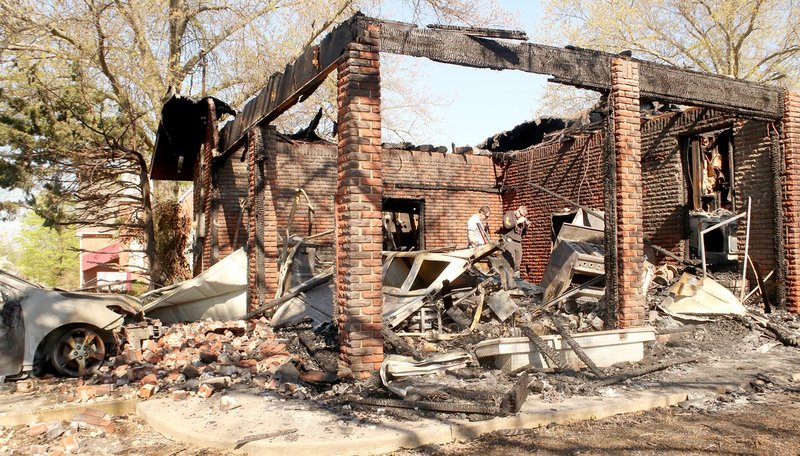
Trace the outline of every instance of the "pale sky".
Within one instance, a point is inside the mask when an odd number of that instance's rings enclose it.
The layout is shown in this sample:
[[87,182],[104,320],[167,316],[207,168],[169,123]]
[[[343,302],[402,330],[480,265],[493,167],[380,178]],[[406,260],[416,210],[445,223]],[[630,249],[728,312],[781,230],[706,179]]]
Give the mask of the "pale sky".
[[[433,105],[429,107],[433,118],[439,123],[430,127],[436,131],[419,138],[416,142],[450,146],[453,142],[458,146],[475,146],[487,138],[497,133],[508,130],[525,121],[533,119],[548,76],[507,70],[501,71],[478,69],[432,62],[428,59],[382,54],[381,58],[388,61],[399,60],[400,64],[388,62],[387,67],[406,67],[413,66],[416,78],[430,96],[443,101],[444,105]],[[529,41],[536,41],[538,27],[542,12],[539,0],[497,0],[500,5],[513,13],[523,29],[528,33]],[[389,142],[394,139],[387,133],[385,141]],[[409,20],[399,16],[398,20]]]

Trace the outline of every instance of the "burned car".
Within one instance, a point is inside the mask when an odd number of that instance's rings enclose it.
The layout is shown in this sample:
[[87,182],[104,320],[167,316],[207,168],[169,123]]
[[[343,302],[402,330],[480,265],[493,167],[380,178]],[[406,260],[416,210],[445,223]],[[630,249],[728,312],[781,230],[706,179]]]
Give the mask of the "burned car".
[[72,376],[82,376],[93,372],[107,358],[107,351],[114,342],[113,331],[126,323],[142,319],[141,304],[136,298],[120,295],[70,292],[45,288],[0,269],[0,376],[6,377],[31,372],[36,374],[51,369],[61,375]]

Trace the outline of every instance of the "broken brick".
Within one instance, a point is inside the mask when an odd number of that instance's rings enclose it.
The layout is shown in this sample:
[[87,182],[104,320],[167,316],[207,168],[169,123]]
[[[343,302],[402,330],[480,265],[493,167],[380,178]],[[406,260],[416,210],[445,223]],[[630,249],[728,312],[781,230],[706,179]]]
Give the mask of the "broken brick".
[[199,387],[197,395],[204,398],[208,398],[212,396],[214,392],[214,388],[208,384],[204,384]]
[[109,384],[100,384],[98,385],[87,385],[77,386],[76,391],[77,395],[80,400],[87,400],[98,396],[102,396],[110,394],[113,390],[113,385]]
[[188,398],[189,394],[189,392],[184,390],[174,390],[176,391],[172,391],[171,396],[174,400],[184,400]]
[[124,364],[117,366],[113,371],[113,375],[116,377],[125,377],[127,374],[130,367],[128,364]]
[[139,392],[139,396],[142,398],[147,399],[153,396],[157,391],[157,386],[153,384],[146,384],[140,388]]
[[159,347],[157,342],[151,339],[149,339],[144,342],[144,349],[154,353],[158,352]]
[[34,436],[43,434],[47,432],[48,428],[47,423],[42,422],[30,426],[25,433],[29,436]]
[[35,380],[31,379],[21,380],[17,381],[16,386],[18,393],[27,393],[31,392],[35,390],[36,386]]
[[143,377],[140,381],[140,385],[145,385],[150,384],[155,385],[158,383],[158,379],[156,375],[152,373]]
[[151,374],[155,374],[156,370],[151,367],[137,367],[130,370],[128,377],[134,381],[138,381],[142,379]]
[[200,371],[195,366],[191,364],[186,364],[181,371],[181,373],[188,379],[192,379],[196,378],[200,376]]
[[71,434],[66,436],[62,439],[61,444],[67,452],[72,453],[77,453],[80,449],[80,443],[77,435]]
[[153,352],[149,351],[145,351],[143,354],[143,358],[144,362],[151,364],[155,364],[159,363],[162,359],[159,355]]
[[210,364],[218,360],[218,355],[210,351],[202,351],[199,353],[200,359],[200,361],[205,364]]
[[144,362],[141,351],[132,348],[128,348],[121,355],[126,364],[131,364],[140,363]]
[[172,370],[167,376],[167,379],[171,382],[172,382],[178,381],[182,374],[176,370]]
[[114,429],[113,423],[109,414],[102,410],[89,408],[91,409],[86,409],[72,419],[72,423],[81,423],[101,430],[107,433],[113,433]]

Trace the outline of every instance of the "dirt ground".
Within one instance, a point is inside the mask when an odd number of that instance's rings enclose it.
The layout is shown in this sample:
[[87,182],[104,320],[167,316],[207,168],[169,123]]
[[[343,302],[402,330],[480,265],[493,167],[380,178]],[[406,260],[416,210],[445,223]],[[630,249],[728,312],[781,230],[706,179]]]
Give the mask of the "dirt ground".
[[677,406],[634,414],[621,415],[597,421],[587,421],[569,425],[553,426],[537,429],[491,434],[472,441],[437,447],[394,453],[398,456],[431,455],[443,456],[458,455],[499,455],[508,456],[533,454],[542,455],[678,455],[701,454],[752,455],[800,455],[800,393],[767,393],[746,404],[732,403],[720,410],[712,411]]

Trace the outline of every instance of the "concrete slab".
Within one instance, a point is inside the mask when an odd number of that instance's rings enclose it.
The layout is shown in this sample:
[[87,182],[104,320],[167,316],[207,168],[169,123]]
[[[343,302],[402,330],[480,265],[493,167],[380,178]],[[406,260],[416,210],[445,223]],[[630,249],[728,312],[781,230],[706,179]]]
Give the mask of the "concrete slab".
[[[41,396],[32,395],[28,397],[22,397],[16,396],[17,401],[12,409],[8,403],[0,407],[0,426],[10,426],[64,420],[68,420],[88,408],[103,410],[113,416],[130,415],[135,414],[135,405],[137,401],[135,398],[110,398],[83,403],[60,404],[49,401]],[[21,406],[20,401],[30,403]],[[26,411],[19,412],[20,408]]]
[[233,450],[238,446],[242,453],[256,455],[272,454],[317,455],[379,454],[431,444],[440,444],[473,438],[485,433],[506,429],[522,429],[594,419],[674,405],[688,399],[710,399],[729,389],[747,385],[760,374],[791,381],[791,375],[800,371],[800,360],[795,349],[779,346],[769,351],[769,356],[752,351],[737,354],[730,359],[717,359],[671,369],[655,382],[640,382],[634,386],[617,385],[603,391],[603,397],[570,397],[559,403],[549,403],[531,395],[518,415],[475,422],[452,419],[421,419],[417,421],[399,421],[384,415],[370,421],[360,420],[316,407],[310,401],[287,401],[276,397],[244,392],[230,392],[242,406],[226,412],[220,411],[218,395],[205,399],[194,397],[178,402],[168,398],[145,401],[137,404],[137,414],[165,437],[195,445]]
[[[241,407],[225,412],[220,410],[218,396],[209,399],[193,398],[181,401],[179,408],[173,399],[148,400],[137,404],[137,414],[154,428],[168,438],[200,446],[232,450],[237,448],[244,453],[253,455],[274,454],[289,452],[294,455],[318,455],[382,454],[404,448],[413,448],[430,444],[442,444],[475,437],[485,433],[503,429],[535,428],[552,423],[565,423],[590,419],[598,419],[621,413],[627,413],[676,404],[687,399],[687,393],[679,390],[666,389],[659,391],[632,392],[617,397],[595,398],[572,398],[558,404],[529,400],[518,415],[475,422],[452,419],[421,419],[417,421],[398,421],[384,416],[372,422],[355,420],[351,417],[317,408],[306,402],[281,400],[273,397],[244,393],[230,393],[241,403]],[[245,440],[256,439],[242,445]]]

